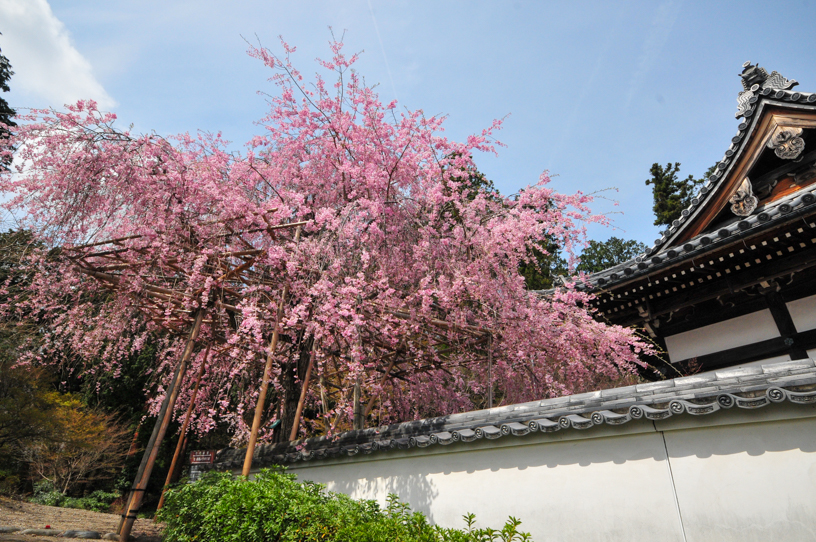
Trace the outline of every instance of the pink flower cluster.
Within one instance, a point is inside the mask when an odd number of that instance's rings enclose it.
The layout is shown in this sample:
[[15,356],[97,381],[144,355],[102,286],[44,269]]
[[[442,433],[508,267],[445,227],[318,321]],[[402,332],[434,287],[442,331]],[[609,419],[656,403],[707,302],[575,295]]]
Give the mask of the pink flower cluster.
[[[568,285],[545,297],[527,290],[518,266],[532,259],[532,249],[556,245],[568,251],[583,244],[586,223],[605,221],[589,211],[590,195],[561,195],[550,188],[547,174],[511,198],[469,183],[475,152],[495,152],[493,138],[500,122],[460,144],[442,136],[443,119],[385,105],[351,68],[357,58],[344,56],[341,43],[333,43],[331,60],[319,62],[334,78],[329,82],[319,75],[308,85],[291,62],[289,45],[281,58],[262,48],[248,51],[271,68],[278,92],[244,154],[229,153],[219,135],[143,136],[115,128],[115,115],[99,112],[93,102],[79,102],[65,112],[36,111],[19,118],[14,139],[16,169],[0,174],[0,190],[9,198],[3,206],[17,213],[47,249],[29,261],[36,274],[26,294],[4,308],[7,319],[15,313],[44,322],[44,343],[28,351],[25,359],[45,363],[83,363],[84,371],[113,374],[149,341],[159,343],[153,393],[156,410],[187,330],[172,328],[180,312],[208,309],[200,344],[213,344],[206,361],[202,345],[192,364],[177,410],[184,411],[199,364],[207,363],[193,427],[203,433],[226,420],[240,439],[247,432],[247,414],[253,410],[279,300],[288,287],[281,325],[283,340],[274,355],[274,398],[283,396],[282,373],[315,341],[317,366],[306,399],[312,429],[333,431],[348,426],[353,410],[351,389],[360,381],[363,400],[375,399],[369,423],[387,423],[480,407],[488,386],[487,346],[491,345],[490,385],[504,404],[570,393],[591,386],[600,376],[615,377],[634,369],[647,346],[630,330],[599,322],[588,308],[589,296]],[[115,260],[102,271],[117,279],[116,287],[80,271],[73,247],[117,238]],[[213,262],[242,250],[261,251],[243,276],[252,280],[225,279]],[[143,296],[149,287],[184,292],[184,304],[152,300],[163,312],[145,318]],[[273,229],[294,222],[305,222],[298,243],[291,228]],[[233,269],[245,260],[230,255]]]

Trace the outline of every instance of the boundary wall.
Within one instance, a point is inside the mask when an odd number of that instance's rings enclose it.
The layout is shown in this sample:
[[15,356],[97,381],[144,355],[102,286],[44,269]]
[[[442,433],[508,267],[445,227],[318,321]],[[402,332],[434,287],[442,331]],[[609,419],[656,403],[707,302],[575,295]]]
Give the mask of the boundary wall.
[[289,464],[287,468],[301,479],[325,484],[329,490],[384,503],[388,493],[395,493],[415,510],[425,513],[433,523],[448,527],[464,527],[463,513],[474,512],[478,526],[501,527],[509,515],[516,516],[535,541],[702,542],[816,540],[816,404],[800,405],[781,403],[754,410],[722,410],[709,415],[673,417],[663,420],[634,420],[622,426],[598,426],[590,430],[529,434],[522,439],[508,438],[394,451],[388,453],[314,460]]

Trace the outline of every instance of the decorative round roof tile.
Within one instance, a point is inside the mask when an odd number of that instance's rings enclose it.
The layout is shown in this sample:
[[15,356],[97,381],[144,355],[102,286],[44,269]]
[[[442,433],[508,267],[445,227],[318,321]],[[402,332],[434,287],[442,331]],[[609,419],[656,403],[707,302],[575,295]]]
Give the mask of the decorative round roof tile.
[[745,220],[741,220],[738,224],[739,229],[744,231],[750,229],[751,226],[749,222]]
[[792,210],[792,206],[791,205],[787,203],[782,203],[779,207],[780,212],[784,214],[788,213]]
[[766,222],[770,220],[770,216],[767,212],[763,212],[758,215],[757,214],[757,219],[761,222]]
[[816,197],[811,193],[809,193],[802,196],[802,200],[804,204],[809,204],[813,203],[816,199]]
[[725,238],[729,236],[731,232],[727,229],[725,228],[718,230],[718,235],[723,238]]
[[796,101],[797,101],[801,98],[801,94],[798,92],[796,92],[791,95],[791,100]]
[[686,243],[683,247],[686,252],[690,252],[694,250],[694,245],[690,243]]
[[816,94],[811,94],[811,95],[807,97],[807,102],[810,103],[816,102]]
[[709,245],[711,243],[711,239],[707,236],[705,236],[700,239],[701,244],[705,246],[705,245]]

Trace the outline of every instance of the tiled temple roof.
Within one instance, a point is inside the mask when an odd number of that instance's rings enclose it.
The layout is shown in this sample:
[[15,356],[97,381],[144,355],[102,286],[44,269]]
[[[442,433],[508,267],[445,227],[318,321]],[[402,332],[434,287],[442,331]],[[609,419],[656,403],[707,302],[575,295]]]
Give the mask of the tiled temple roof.
[[[657,252],[653,246],[644,255],[591,275],[586,278],[590,288],[608,287],[617,283],[651,273],[670,266],[678,262],[688,260],[700,254],[707,253],[721,246],[732,243],[737,239],[750,236],[771,226],[789,221],[803,215],[816,211],[816,185],[812,185],[765,205],[759,206],[752,215],[745,217],[735,217],[716,231],[705,232],[689,240],[681,246],[673,247]],[[578,285],[580,289],[586,286]]]
[[[645,275],[733,241],[735,236],[744,237],[789,218],[798,211],[810,211],[816,208],[816,189],[802,190],[789,197],[757,208],[752,215],[744,218],[736,217],[728,224],[713,232],[704,232],[680,245],[674,246],[676,240],[716,193],[725,188],[723,182],[750,140],[765,107],[774,105],[786,108],[816,109],[816,93],[795,92],[788,88],[797,82],[778,77],[781,81],[769,79],[770,88],[753,88],[740,93],[738,116],[744,118],[723,157],[717,164],[717,169],[692,199],[690,206],[682,211],[682,215],[641,255],[634,259],[588,277],[588,284],[577,287],[592,289],[605,288],[641,275]],[[775,82],[779,82],[785,88],[773,88]]]
[[[522,438],[530,433],[578,430],[587,430],[599,425],[622,425],[634,419],[658,420],[685,414],[699,416],[730,408],[755,409],[774,403],[816,404],[816,367],[812,359],[719,371],[662,381],[512,405],[344,433],[334,438],[319,437],[287,443],[262,445],[257,448],[253,461],[253,468],[318,459],[376,453],[386,453],[390,450],[445,445],[465,446],[479,439]],[[238,469],[243,463],[245,450],[225,449],[217,453],[215,469]]]

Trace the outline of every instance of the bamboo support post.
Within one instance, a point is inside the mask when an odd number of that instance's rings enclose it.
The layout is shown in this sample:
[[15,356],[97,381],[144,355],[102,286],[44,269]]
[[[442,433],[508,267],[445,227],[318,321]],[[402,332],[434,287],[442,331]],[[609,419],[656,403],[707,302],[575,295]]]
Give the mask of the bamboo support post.
[[[398,356],[394,353],[395,354],[386,370],[383,375],[380,382],[380,388],[384,385],[396,362]],[[374,404],[377,394],[372,394],[372,395],[366,407],[364,414],[364,418],[367,418],[373,408]]]
[[488,380],[488,392],[487,396],[488,408],[493,408],[493,392],[492,369],[492,335],[488,335],[487,348],[488,372],[487,378]]
[[197,396],[201,380],[205,371],[206,365],[210,350],[210,346],[208,345],[198,373],[190,401],[179,435],[178,441],[165,483],[162,489],[161,496],[157,507],[157,511],[163,507],[166,491],[171,482],[176,470],[176,465],[180,457],[186,434],[188,429],[191,416]]
[[[242,472],[242,476],[248,477],[251,470],[252,460],[263,413],[264,405],[271,375],[274,354],[279,340],[280,323],[282,319],[284,306],[288,295],[289,287],[287,283],[284,287],[278,306],[273,333],[268,352],[259,395],[255,410],[253,421],[243,467]],[[299,241],[302,226],[298,226],[295,233],[295,244]]]
[[358,376],[353,389],[353,429],[356,430],[363,429],[364,421],[361,400],[361,382]]
[[330,421],[328,415],[328,403],[325,390],[324,383],[324,376],[321,374],[319,378],[319,385],[324,422],[324,427],[327,435],[329,430],[330,425]]
[[168,389],[147,448],[145,452],[135,481],[131,493],[131,497],[118,533],[120,542],[127,542],[143,498],[155,461],[161,443],[170,421],[187,363],[191,355],[200,330],[205,310],[199,309],[197,313],[181,359],[177,367],[172,381]]
[[317,341],[314,339],[311,351],[309,362],[301,389],[301,391],[297,407],[291,432],[289,437],[289,441],[295,440],[299,427],[300,418],[302,413],[310,379],[311,374],[315,360],[317,345]]

